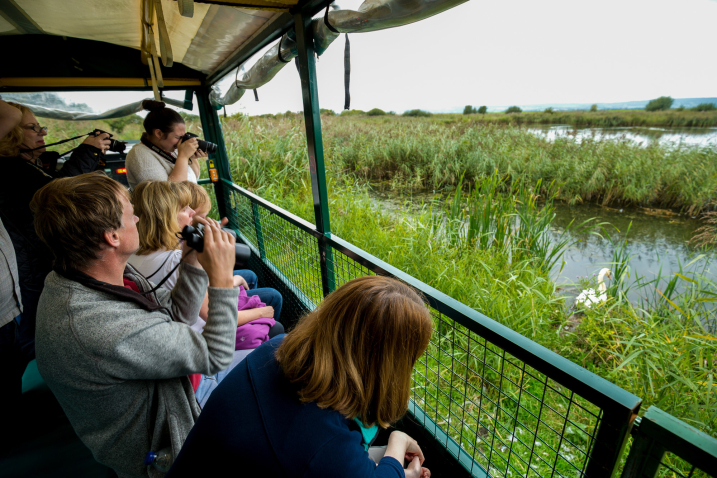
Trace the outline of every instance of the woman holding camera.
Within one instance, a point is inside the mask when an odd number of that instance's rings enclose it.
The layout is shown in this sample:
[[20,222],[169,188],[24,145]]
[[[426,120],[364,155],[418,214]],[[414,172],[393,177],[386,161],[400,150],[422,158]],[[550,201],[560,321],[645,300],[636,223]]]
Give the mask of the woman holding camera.
[[410,398],[413,367],[430,342],[432,323],[429,311],[417,293],[403,283],[386,277],[368,276],[351,280],[329,295],[317,309],[302,318],[293,330],[261,345],[229,374],[207,402],[167,476],[171,478],[221,475],[232,463],[244,476],[275,476],[311,478],[337,477],[348,478],[429,478],[431,472],[422,466],[425,456],[416,441],[401,431],[391,432],[383,457],[373,462],[374,450],[370,449],[380,427],[386,428],[406,412]]
[[147,180],[180,182],[188,180],[196,183],[200,173],[200,167],[199,162],[201,158],[206,158],[207,154],[198,148],[198,138],[191,138],[185,141],[181,140],[186,133],[186,125],[181,115],[174,110],[166,107],[165,103],[146,99],[143,103],[143,108],[149,112],[143,123],[145,131],[142,135],[141,142],[131,149],[126,158],[127,179],[131,189],[141,182]]
[[[10,391],[3,399],[18,400],[21,392],[21,377],[28,362],[34,358],[35,317],[40,294],[43,288],[45,278],[52,268],[53,258],[52,253],[36,234],[34,224],[34,217],[28,206],[35,192],[56,178],[73,176],[94,171],[99,160],[109,146],[109,135],[105,133],[98,136],[88,136],[81,145],[77,147],[61,169],[47,168],[40,157],[46,152],[44,138],[47,134],[47,127],[42,127],[30,109],[23,105],[7,101],[4,106],[13,108],[19,112],[12,124],[4,124],[4,130],[9,131],[0,141],[0,163],[4,169],[0,179],[0,218],[9,235],[16,258],[22,307],[19,323],[14,320],[0,328],[0,350],[11,354],[14,358],[3,358],[3,364],[11,370]],[[16,333],[5,328],[17,328]]]

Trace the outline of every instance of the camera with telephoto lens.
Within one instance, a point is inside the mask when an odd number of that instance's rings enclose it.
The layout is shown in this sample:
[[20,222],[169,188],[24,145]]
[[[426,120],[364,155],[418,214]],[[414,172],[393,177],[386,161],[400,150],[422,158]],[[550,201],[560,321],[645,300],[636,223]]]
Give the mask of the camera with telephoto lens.
[[[194,249],[198,252],[203,252],[204,240],[204,232],[205,226],[201,223],[194,226],[189,225],[184,227],[181,233],[181,237],[185,240],[188,246]],[[244,268],[248,265],[251,254],[251,250],[247,245],[235,243],[235,265],[234,270]],[[237,238],[236,232],[229,228],[222,228],[222,230],[231,234],[236,240]]]
[[105,133],[109,135],[110,146],[108,150],[119,153],[123,153],[126,149],[127,143],[118,140],[112,139],[112,134],[105,131],[98,129],[96,129],[89,135],[98,136]]
[[[198,148],[207,153],[215,153],[217,149],[217,144],[210,142],[204,140],[198,139]],[[184,142],[192,138],[198,138],[198,135],[188,132],[181,138],[183,143]]]

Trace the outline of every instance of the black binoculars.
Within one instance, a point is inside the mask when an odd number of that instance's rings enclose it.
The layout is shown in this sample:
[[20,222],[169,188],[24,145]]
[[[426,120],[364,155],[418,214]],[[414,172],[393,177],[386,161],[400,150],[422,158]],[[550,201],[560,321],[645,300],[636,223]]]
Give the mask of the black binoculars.
[[[202,223],[195,226],[188,225],[184,227],[180,235],[184,239],[188,246],[194,249],[198,252],[203,252],[204,242],[204,231],[205,227]],[[251,251],[248,245],[236,243],[235,246],[235,270],[238,269],[244,268],[248,265],[251,255]],[[222,228],[222,230],[231,234],[236,239],[237,237],[236,232],[229,228]]]

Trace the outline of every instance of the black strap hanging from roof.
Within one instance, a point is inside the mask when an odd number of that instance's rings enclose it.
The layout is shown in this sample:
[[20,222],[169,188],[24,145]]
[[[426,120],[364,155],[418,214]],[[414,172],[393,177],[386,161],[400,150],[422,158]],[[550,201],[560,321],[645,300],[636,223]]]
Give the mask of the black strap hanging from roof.
[[328,15],[329,13],[329,9],[330,5],[327,5],[325,12],[324,19],[325,24],[330,31],[334,33],[339,34],[340,32],[330,24]]
[[[349,89],[350,79],[350,44],[348,34],[346,34],[344,57],[344,65],[345,73],[344,77],[345,89],[345,99],[344,110],[350,110],[350,93]],[[338,30],[329,23],[329,5],[327,5],[324,17],[324,22],[328,29],[333,33],[340,34]]]
[[345,48],[344,55],[344,65],[345,73],[344,77],[345,89],[345,99],[344,110],[350,110],[350,93],[349,89],[351,68],[350,65],[350,46],[348,34],[346,34]]
[[258,102],[259,101],[257,89],[255,89],[257,88],[253,89],[255,100],[256,101]]

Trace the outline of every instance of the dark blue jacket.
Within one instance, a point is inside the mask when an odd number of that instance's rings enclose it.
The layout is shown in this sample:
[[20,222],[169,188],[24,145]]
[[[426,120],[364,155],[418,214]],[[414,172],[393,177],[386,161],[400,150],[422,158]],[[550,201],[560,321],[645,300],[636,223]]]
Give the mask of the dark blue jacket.
[[298,399],[297,388],[284,377],[273,355],[285,335],[280,335],[260,346],[232,371],[213,392],[188,437],[167,478],[210,476],[244,476],[334,478],[365,478],[369,477],[404,478],[402,466],[395,458],[384,457],[377,467],[362,446],[362,434],[351,429],[350,421],[332,409],[321,409],[313,403],[303,404]]

